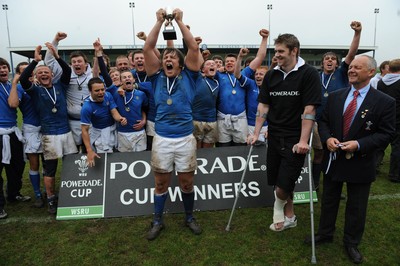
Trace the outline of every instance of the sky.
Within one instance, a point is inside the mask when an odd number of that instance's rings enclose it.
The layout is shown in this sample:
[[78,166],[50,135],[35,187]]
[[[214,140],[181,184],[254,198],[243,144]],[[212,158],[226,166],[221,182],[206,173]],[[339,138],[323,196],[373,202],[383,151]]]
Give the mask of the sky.
[[[190,25],[193,35],[202,37],[204,44],[217,44],[258,45],[262,39],[258,33],[261,28],[270,29],[270,44],[279,33],[291,33],[297,36],[302,45],[349,46],[353,35],[350,25],[350,21],[357,20],[362,22],[362,32],[360,46],[369,47],[377,46],[375,57],[379,63],[385,60],[400,58],[400,36],[397,31],[400,27],[400,0],[338,0],[334,1],[320,0],[252,0],[248,1],[228,0],[203,0],[199,1],[181,0],[70,0],[66,1],[54,0],[0,0],[2,5],[8,4],[7,14],[10,39],[8,40],[6,11],[0,9],[0,56],[9,59],[9,40],[12,47],[32,47],[52,40],[57,31],[67,32],[68,36],[59,46],[70,46],[91,45],[98,36],[104,46],[121,45],[143,45],[143,41],[133,37],[133,32],[143,31],[148,33],[154,25],[156,18],[155,13],[160,8],[170,7],[183,9],[183,22]],[[17,56],[13,56],[15,63],[23,59]],[[132,2],[136,5],[132,10],[128,4]],[[272,10],[267,10],[267,4],[272,4]],[[375,8],[379,8],[379,14],[374,13]],[[164,44],[161,35],[159,44]]]

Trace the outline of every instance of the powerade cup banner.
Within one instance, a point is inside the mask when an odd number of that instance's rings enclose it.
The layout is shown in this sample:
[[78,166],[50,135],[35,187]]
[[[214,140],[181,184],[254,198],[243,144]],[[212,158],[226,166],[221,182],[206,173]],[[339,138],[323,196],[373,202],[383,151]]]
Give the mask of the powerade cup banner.
[[[88,167],[86,154],[69,155],[64,158],[61,179],[57,216],[58,220],[149,215],[153,214],[154,176],[151,170],[150,161],[151,152],[125,153],[99,154],[101,158],[96,160],[95,167]],[[231,209],[240,186],[240,182],[245,168],[250,146],[201,149],[197,150],[197,160],[198,166],[194,176],[195,211]],[[252,150],[237,204],[237,208],[272,206],[274,201],[273,188],[267,184],[266,165],[266,146],[254,146]],[[177,213],[183,211],[182,197],[177,178],[176,173],[173,173],[169,194],[165,209],[166,213]],[[296,184],[295,203],[309,203],[309,167],[307,159]],[[313,198],[316,202],[316,194],[314,190]]]

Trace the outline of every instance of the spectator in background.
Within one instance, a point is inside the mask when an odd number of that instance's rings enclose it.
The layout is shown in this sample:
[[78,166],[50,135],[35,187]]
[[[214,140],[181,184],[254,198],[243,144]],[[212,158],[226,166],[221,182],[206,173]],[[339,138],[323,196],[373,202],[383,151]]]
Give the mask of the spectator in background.
[[377,89],[378,82],[388,73],[390,72],[389,67],[389,61],[387,60],[381,63],[379,67],[379,73],[376,73],[374,77],[370,80],[370,83],[373,88]]
[[[389,180],[396,183],[400,183],[400,59],[394,59],[389,62],[389,72],[383,76],[381,80],[378,82],[377,89],[387,94],[392,97],[396,100],[396,133],[395,137],[391,142],[391,153],[390,157]],[[384,150],[384,148],[380,150]]]

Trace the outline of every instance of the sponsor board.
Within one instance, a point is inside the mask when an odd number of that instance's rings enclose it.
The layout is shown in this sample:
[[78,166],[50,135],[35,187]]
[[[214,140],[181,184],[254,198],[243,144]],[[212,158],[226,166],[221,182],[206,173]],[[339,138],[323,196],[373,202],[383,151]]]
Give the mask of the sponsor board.
[[[147,215],[153,214],[154,177],[151,170],[150,161],[151,152],[146,151],[137,153],[122,153],[100,154],[101,158],[96,160],[96,167],[88,167],[86,154],[67,155],[63,160],[57,217],[58,220],[114,217]],[[195,201],[195,211],[231,209],[236,195],[238,192],[250,147],[240,146],[221,148],[199,149],[197,153],[198,166],[195,175],[194,183]],[[253,147],[238,202],[237,208],[272,206],[274,201],[273,188],[267,184],[266,167],[266,146]],[[174,172],[169,190],[169,195],[165,208],[166,213],[177,213],[183,211],[182,195]],[[295,203],[309,202],[309,192],[308,183],[309,169],[307,159],[297,182],[294,198]],[[316,200],[315,190],[312,197]]]

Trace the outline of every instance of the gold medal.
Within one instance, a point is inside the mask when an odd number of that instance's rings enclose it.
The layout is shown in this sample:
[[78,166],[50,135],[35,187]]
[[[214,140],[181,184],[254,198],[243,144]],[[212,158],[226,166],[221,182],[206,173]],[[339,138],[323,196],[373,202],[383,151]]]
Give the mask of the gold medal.
[[232,90],[232,94],[236,95],[234,94],[236,94],[236,90]]
[[53,107],[51,111],[53,112],[51,113],[56,113],[57,112],[57,108],[55,107]]
[[328,95],[328,92],[325,92],[324,95],[324,97],[328,97],[329,93]]
[[125,109],[128,113],[130,110],[129,106],[126,106]]
[[171,105],[173,101],[172,100],[171,98],[168,98],[167,103],[169,105]]
[[351,159],[353,157],[353,153],[347,152],[345,156],[346,159]]

